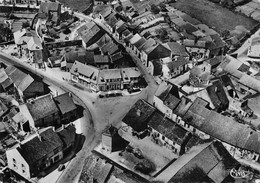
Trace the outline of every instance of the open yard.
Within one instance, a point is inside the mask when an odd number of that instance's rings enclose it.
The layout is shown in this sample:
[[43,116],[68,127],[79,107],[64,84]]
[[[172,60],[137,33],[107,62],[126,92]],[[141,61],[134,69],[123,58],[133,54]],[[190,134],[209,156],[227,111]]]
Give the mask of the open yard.
[[184,12],[197,19],[203,23],[206,24],[214,29],[219,32],[223,31],[224,30],[231,30],[235,29],[236,26],[241,25],[245,27],[246,29],[251,30],[257,23],[258,22],[254,20],[237,13],[231,11],[218,5],[207,0],[179,0],[175,3],[172,3],[171,6],[175,7],[175,8]]
[[74,10],[83,11],[87,8],[88,8],[91,3],[92,0],[57,0],[61,3],[68,7],[69,7]]

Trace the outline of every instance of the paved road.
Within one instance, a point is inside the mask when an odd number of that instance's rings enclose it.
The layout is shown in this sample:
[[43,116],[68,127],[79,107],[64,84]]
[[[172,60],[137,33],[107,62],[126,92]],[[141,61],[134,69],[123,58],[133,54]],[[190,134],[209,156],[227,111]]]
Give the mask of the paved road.
[[36,74],[41,77],[45,80],[53,84],[62,88],[66,91],[68,91],[72,93],[75,100],[82,105],[85,109],[84,114],[85,114],[84,119],[85,117],[84,123],[81,123],[81,126],[83,134],[86,138],[82,148],[81,150],[76,156],[70,163],[67,169],[62,174],[57,182],[63,183],[68,182],[75,182],[77,177],[80,172],[84,162],[85,157],[91,154],[91,150],[96,146],[100,138],[100,133],[96,133],[95,125],[94,124],[94,120],[96,117],[91,109],[91,105],[89,102],[88,97],[84,95],[83,91],[78,90],[72,86],[71,86],[52,77],[51,77],[42,71],[37,70],[35,69],[31,66],[21,62],[17,59],[4,54],[0,52],[0,61],[27,69],[27,70]]

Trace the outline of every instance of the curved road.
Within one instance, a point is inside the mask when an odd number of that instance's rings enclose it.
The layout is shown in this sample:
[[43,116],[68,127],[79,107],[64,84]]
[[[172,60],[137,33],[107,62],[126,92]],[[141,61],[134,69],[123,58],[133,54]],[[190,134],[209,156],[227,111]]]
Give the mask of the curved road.
[[15,58],[0,52],[0,61],[17,66],[24,68],[33,73],[34,73],[42,78],[46,81],[60,87],[66,91],[71,92],[75,100],[82,105],[85,109],[84,113],[85,123],[81,123],[82,132],[86,139],[81,150],[77,153],[75,158],[72,159],[68,167],[64,171],[57,182],[62,183],[69,182],[67,183],[75,182],[77,177],[81,170],[83,166],[85,157],[90,155],[92,149],[97,145],[100,138],[100,134],[95,128],[94,122],[96,118],[95,114],[87,96],[84,95],[84,91],[79,90],[63,81],[53,78],[48,75],[44,72],[38,69],[37,70],[31,66],[22,62]]

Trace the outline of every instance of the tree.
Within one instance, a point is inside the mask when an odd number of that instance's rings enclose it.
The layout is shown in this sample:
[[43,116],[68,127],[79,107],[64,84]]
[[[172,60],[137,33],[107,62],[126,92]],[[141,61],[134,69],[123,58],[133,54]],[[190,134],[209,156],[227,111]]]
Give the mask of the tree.
[[166,29],[162,28],[160,29],[158,29],[155,31],[158,35],[160,40],[162,41],[168,38],[168,31],[167,33]]
[[162,12],[167,12],[166,6],[165,3],[161,2],[159,5],[160,8]]
[[10,40],[12,37],[12,31],[6,26],[4,25],[6,24],[1,23],[0,26],[0,42],[4,42]]
[[152,4],[151,7],[151,9],[152,13],[157,14],[161,11],[160,10],[156,5]]

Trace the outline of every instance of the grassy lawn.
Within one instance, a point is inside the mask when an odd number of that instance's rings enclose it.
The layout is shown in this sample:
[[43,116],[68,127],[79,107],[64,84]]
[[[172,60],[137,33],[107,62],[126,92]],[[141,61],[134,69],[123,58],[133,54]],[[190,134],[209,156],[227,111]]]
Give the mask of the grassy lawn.
[[184,12],[197,19],[203,23],[213,28],[217,31],[220,32],[226,29],[229,30],[233,30],[236,26],[241,25],[245,27],[246,29],[251,30],[257,23],[257,21],[239,14],[233,12],[207,0],[179,0],[175,3],[173,3],[170,5]]
[[60,3],[64,4],[64,5],[69,7],[73,9],[74,10],[82,11],[86,9],[90,4],[92,0],[59,0]]

